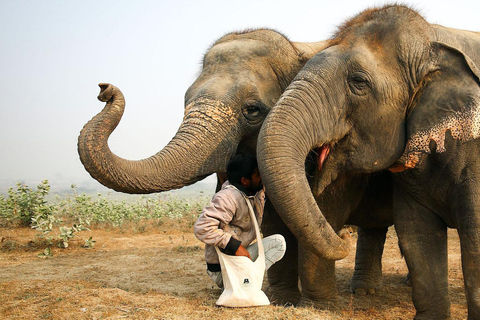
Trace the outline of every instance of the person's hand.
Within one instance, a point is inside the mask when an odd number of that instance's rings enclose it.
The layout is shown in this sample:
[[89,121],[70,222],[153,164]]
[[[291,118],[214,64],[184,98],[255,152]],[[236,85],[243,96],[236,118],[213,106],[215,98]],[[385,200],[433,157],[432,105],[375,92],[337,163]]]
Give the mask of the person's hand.
[[235,253],[235,256],[244,256],[249,258],[250,260],[251,258],[251,257],[248,251],[241,245],[240,245]]

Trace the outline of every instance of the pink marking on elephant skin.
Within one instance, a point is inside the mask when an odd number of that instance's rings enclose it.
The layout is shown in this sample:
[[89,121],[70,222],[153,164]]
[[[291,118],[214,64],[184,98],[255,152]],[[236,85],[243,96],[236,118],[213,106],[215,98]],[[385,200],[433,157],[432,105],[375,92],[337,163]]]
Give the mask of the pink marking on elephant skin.
[[480,138],[480,103],[478,103],[462,110],[454,113],[450,116],[444,119],[439,123],[431,128],[420,131],[412,135],[408,141],[404,152],[400,158],[390,170],[393,172],[399,172],[407,169],[416,167],[421,161],[423,155],[432,153],[429,146],[431,139],[436,143],[436,152],[441,153],[446,152],[445,143],[445,133],[449,130],[454,139],[465,141]]

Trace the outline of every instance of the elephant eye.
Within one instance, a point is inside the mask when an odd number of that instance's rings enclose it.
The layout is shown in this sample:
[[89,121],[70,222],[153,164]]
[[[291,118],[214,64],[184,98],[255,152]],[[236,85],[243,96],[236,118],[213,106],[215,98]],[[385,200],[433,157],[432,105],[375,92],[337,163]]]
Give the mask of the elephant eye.
[[243,109],[243,113],[246,119],[250,121],[254,121],[258,119],[262,112],[260,107],[256,105],[246,105]]
[[349,87],[352,92],[353,93],[357,95],[363,95],[367,94],[367,90],[369,89],[371,85],[369,80],[366,74],[362,72],[356,72],[350,76],[348,80]]

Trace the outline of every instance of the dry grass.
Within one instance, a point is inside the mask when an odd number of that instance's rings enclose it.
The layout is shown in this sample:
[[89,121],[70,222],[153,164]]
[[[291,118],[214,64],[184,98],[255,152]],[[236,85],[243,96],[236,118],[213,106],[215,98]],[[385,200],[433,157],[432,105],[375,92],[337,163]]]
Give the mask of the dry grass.
[[[337,283],[342,302],[341,311],[323,311],[311,309],[275,306],[235,309],[214,307],[220,292],[205,273],[202,244],[195,239],[191,232],[177,232],[173,225],[166,225],[142,228],[143,233],[112,230],[96,230],[81,233],[80,237],[92,237],[97,241],[94,249],[82,249],[80,239],[67,249],[53,249],[53,258],[39,259],[36,254],[42,251],[41,246],[35,239],[35,231],[27,228],[0,229],[0,314],[0,319],[226,319],[413,319],[414,311],[410,296],[410,289],[402,282],[407,269],[398,251],[396,236],[392,229],[388,233],[384,259],[384,290],[376,295],[358,296],[350,295],[348,283],[353,271],[353,254],[337,263]],[[463,289],[458,238],[454,230],[450,230],[449,252],[450,264],[450,290],[453,319],[466,319],[466,305]]]

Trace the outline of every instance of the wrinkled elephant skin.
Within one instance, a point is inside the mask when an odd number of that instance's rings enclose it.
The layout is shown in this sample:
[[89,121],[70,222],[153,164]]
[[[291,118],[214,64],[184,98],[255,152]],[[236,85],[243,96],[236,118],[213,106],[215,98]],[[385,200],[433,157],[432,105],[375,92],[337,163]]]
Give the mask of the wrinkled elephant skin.
[[[300,247],[319,255],[329,251],[344,251],[344,243],[337,237],[321,238],[326,228],[325,217],[330,214],[314,203],[331,185],[361,174],[390,171],[393,188],[393,214],[400,245],[408,265],[412,287],[412,298],[416,311],[416,319],[451,319],[447,271],[447,228],[457,228],[461,243],[463,271],[469,319],[480,319],[480,203],[478,192],[480,185],[480,124],[479,120],[480,108],[480,33],[453,29],[428,23],[416,12],[404,6],[391,5],[362,12],[341,26],[325,49],[309,60],[291,83],[267,117],[258,137],[257,152],[263,181],[279,214],[298,239]],[[316,172],[310,179],[305,178],[304,160],[313,149],[319,154]],[[344,223],[345,217],[327,218],[334,230]],[[287,113],[292,122],[283,121]],[[291,181],[296,181],[295,188],[290,188]]]

